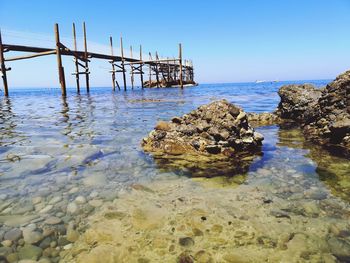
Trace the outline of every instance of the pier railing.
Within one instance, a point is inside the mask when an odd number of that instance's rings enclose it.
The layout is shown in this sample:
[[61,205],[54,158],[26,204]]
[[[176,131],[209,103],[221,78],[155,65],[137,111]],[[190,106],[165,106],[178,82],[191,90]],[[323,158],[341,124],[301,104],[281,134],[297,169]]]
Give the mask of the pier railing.
[[[86,26],[84,21],[83,27],[84,51],[77,50],[76,28],[74,22],[72,28],[74,49],[70,49],[60,41],[60,36],[58,23],[54,25],[55,41],[55,48],[48,48],[8,44],[2,42],[1,31],[0,32],[0,73],[2,77],[5,96],[9,96],[9,92],[7,72],[12,69],[4,64],[7,62],[28,59],[56,54],[58,70],[58,74],[62,95],[67,96],[64,66],[62,62],[62,56],[70,56],[74,57],[75,71],[71,74],[75,76],[76,82],[77,92],[80,93],[80,75],[85,75],[85,83],[87,93],[90,89],[89,80],[89,64],[92,58],[106,60],[110,63],[111,69],[112,87],[114,91],[116,88],[121,89],[116,77],[116,73],[121,73],[123,81],[123,89],[127,90],[126,79],[127,67],[130,71],[131,83],[131,88],[134,88],[134,80],[135,75],[140,75],[140,80],[142,89],[146,86],[150,87],[154,86],[158,87],[166,85],[179,85],[182,89],[185,83],[194,83],[193,62],[188,60],[183,60],[182,55],[182,44],[178,45],[179,53],[177,58],[160,59],[156,51],[154,60],[149,52],[149,59],[144,60],[142,56],[142,45],[139,46],[139,58],[133,57],[132,45],[130,48],[130,57],[124,56],[123,40],[120,36],[120,56],[114,55],[113,48],[113,40],[111,36],[109,40],[110,50],[110,54],[106,54],[89,52],[87,42]],[[5,58],[5,53],[10,51],[30,53],[22,56],[8,57]],[[148,70],[148,81],[144,81],[144,75],[146,70]],[[155,80],[152,80],[152,76],[155,76]]]

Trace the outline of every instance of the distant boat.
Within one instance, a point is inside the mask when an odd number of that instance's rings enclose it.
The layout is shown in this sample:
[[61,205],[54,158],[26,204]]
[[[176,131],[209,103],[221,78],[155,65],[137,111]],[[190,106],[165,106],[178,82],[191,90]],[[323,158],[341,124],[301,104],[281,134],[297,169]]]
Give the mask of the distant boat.
[[276,83],[280,81],[278,80],[268,81],[264,80],[256,80],[255,83]]

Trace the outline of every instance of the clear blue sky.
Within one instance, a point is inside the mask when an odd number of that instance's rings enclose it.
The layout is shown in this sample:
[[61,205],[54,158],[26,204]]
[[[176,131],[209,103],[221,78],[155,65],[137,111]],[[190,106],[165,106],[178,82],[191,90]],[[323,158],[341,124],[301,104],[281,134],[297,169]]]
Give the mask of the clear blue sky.
[[[46,46],[54,39],[53,24],[58,21],[63,37],[71,38],[71,22],[78,23],[78,35],[81,36],[81,22],[86,20],[89,41],[104,45],[108,44],[108,36],[114,36],[116,45],[121,32],[125,41],[125,47],[142,44],[145,52],[157,50],[163,56],[177,56],[177,43],[183,43],[185,57],[193,59],[197,81],[202,83],[225,82],[239,82],[261,80],[329,79],[350,68],[350,0],[263,0],[190,1],[186,0],[166,1],[162,0],[144,1],[28,1],[13,0],[9,1],[0,0],[0,26],[3,32],[3,42],[27,43],[26,36],[40,45]],[[8,75],[10,86],[58,86],[55,56],[8,63],[13,69]],[[92,61],[91,85],[100,86],[110,85],[110,77],[107,71],[110,65],[106,62]],[[70,57],[64,60],[66,70],[66,78],[69,85],[74,86],[74,78],[69,74],[74,68]],[[106,52],[110,52],[106,45]]]

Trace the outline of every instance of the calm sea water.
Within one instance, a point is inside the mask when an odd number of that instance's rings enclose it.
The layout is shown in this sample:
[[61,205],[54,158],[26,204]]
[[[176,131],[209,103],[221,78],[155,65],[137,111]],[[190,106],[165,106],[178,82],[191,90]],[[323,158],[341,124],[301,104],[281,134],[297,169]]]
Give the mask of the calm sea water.
[[[212,84],[186,88],[182,90],[177,88],[134,90],[112,92],[110,88],[92,88],[90,94],[77,95],[71,88],[66,99],[60,98],[60,89],[10,89],[10,98],[0,98],[0,222],[4,227],[10,225],[24,225],[30,222],[39,222],[49,215],[54,215],[65,218],[67,206],[79,195],[87,199],[112,200],[118,195],[118,191],[134,183],[148,183],[163,173],[173,177],[177,174],[159,169],[151,157],[143,153],[139,142],[151,131],[158,120],[167,120],[174,116],[180,116],[203,104],[223,98],[242,107],[246,112],[271,112],[277,107],[279,100],[277,92],[281,85],[292,83],[304,83],[304,80],[295,82],[263,83]],[[274,126],[257,128],[265,137],[263,150],[264,155],[254,161],[249,172],[243,178],[240,183],[269,187],[274,195],[284,195],[297,197],[300,192],[313,189],[339,199],[347,207],[350,197],[349,160],[331,156],[325,151],[304,141],[299,130]],[[278,191],[289,186],[292,179],[296,185],[295,190]],[[328,81],[307,81],[318,86],[324,86]],[[303,179],[298,181],[297,176],[289,177],[294,173],[300,173]],[[275,171],[270,175],[264,174],[261,169]],[[41,197],[40,202],[32,201],[37,197]]]

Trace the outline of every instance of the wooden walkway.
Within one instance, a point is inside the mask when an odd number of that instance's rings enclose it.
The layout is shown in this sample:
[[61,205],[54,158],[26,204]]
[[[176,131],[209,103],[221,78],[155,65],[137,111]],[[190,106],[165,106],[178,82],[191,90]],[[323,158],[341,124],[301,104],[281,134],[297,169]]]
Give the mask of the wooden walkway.
[[[124,90],[127,90],[126,79],[127,67],[130,71],[131,83],[131,87],[134,88],[134,80],[135,75],[140,75],[141,88],[156,86],[156,87],[174,85],[178,85],[183,88],[184,83],[194,83],[193,65],[191,61],[182,59],[182,45],[179,43],[179,54],[178,58],[159,59],[157,52],[156,52],[154,60],[149,52],[149,59],[145,61],[142,57],[142,45],[139,46],[139,58],[133,58],[132,47],[130,47],[130,57],[124,56],[123,41],[120,37],[120,48],[121,52],[120,56],[114,55],[113,48],[113,40],[111,36],[109,40],[111,54],[104,54],[89,52],[88,50],[86,32],[86,26],[83,22],[84,46],[84,51],[77,50],[77,41],[75,23],[72,27],[74,50],[72,50],[60,42],[59,27],[56,23],[54,27],[56,48],[48,48],[7,44],[2,42],[1,31],[0,34],[0,72],[2,76],[5,96],[9,96],[7,73],[11,68],[6,67],[5,62],[8,62],[56,54],[57,59],[58,73],[61,90],[63,96],[67,96],[64,68],[62,64],[62,56],[70,56],[74,57],[75,71],[71,74],[75,75],[77,90],[78,94],[80,91],[80,75],[85,75],[85,81],[87,93],[90,89],[89,80],[89,64],[92,59],[98,59],[107,60],[111,66],[112,86],[114,91],[117,87],[120,91],[120,86],[116,78],[116,73],[122,73]],[[15,57],[5,58],[4,54],[11,51],[18,52],[29,52],[30,54]],[[148,72],[148,81],[144,81],[144,76],[146,69]],[[152,80],[152,76],[155,76],[155,80]]]

